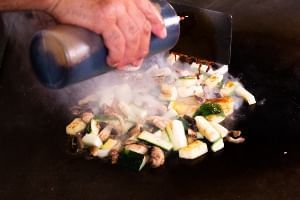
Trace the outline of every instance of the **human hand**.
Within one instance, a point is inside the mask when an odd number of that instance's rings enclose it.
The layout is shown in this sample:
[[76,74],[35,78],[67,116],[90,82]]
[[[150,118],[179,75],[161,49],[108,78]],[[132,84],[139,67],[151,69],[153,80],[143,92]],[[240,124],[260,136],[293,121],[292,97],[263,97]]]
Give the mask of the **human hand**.
[[48,12],[57,19],[61,23],[77,25],[88,29],[102,35],[105,45],[108,49],[109,53],[107,59],[107,63],[111,66],[119,68],[119,69],[129,64],[137,66],[140,65],[144,57],[148,54],[150,43],[151,32],[161,38],[166,37],[166,29],[159,12],[149,0],[55,0]]

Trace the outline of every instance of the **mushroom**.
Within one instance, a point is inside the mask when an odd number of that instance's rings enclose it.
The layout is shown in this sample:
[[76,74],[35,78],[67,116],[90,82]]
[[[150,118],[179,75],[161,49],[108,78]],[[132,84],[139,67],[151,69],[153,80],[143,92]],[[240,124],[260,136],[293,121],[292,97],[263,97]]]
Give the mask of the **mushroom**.
[[133,143],[125,145],[125,149],[136,152],[136,153],[145,154],[146,154],[148,150],[147,146],[141,143]]
[[152,124],[161,129],[161,130],[165,129],[167,125],[169,122],[170,121],[160,116],[151,116],[147,118],[147,121]]
[[230,130],[228,133],[228,135],[233,136],[235,138],[242,136],[241,135],[241,131],[239,130]]
[[110,151],[111,161],[112,164],[116,164],[118,161],[119,156],[119,152],[116,150],[114,149]]
[[141,133],[142,126],[139,124],[137,124],[131,128],[128,132],[128,134],[130,137],[135,136],[136,136]]
[[192,136],[187,136],[187,143],[190,144],[194,142],[197,138]]
[[109,137],[110,136],[112,131],[112,127],[109,125],[108,124],[105,128],[100,131],[99,136],[101,140],[102,141],[106,141]]
[[82,135],[79,133],[75,135],[76,140],[77,144],[78,150],[82,150],[84,147],[84,145],[82,141]]
[[151,165],[154,169],[155,168],[159,167],[164,164],[165,158],[165,156],[163,150],[158,147],[154,146],[151,151],[151,157],[150,159]]
[[188,128],[188,136],[195,138],[197,138],[197,133],[193,130],[194,129]]
[[229,131],[227,136],[224,139],[229,142],[231,143],[238,144],[245,142],[245,138],[241,137],[241,131],[237,130],[233,130]]
[[225,140],[231,143],[238,144],[245,142],[245,138],[242,137],[234,138],[230,136],[226,136],[228,137],[225,137]]
[[82,121],[86,122],[84,123],[89,123],[94,116],[95,115],[91,112],[86,112],[82,113],[81,117]]
[[90,147],[90,149],[89,150],[91,155],[95,157],[96,156],[97,156],[99,149],[100,148],[94,147]]

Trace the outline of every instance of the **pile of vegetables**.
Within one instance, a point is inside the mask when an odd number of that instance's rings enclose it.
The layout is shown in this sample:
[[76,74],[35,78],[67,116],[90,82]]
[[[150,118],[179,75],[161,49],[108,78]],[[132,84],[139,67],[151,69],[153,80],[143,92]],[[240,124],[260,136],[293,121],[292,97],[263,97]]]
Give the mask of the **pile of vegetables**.
[[[178,61],[171,53],[168,59],[169,68],[154,66],[143,73],[150,75],[156,81],[159,94],[150,94],[160,102],[158,111],[149,110],[146,102],[138,103],[137,99],[124,100],[113,96],[110,101],[101,99],[98,103],[99,109],[97,113],[90,111],[79,112],[76,118],[66,127],[66,133],[70,136],[73,148],[78,152],[88,152],[92,157],[107,160],[114,164],[118,164],[139,171],[147,164],[155,168],[163,165],[167,154],[172,151],[177,152],[180,159],[196,159],[210,151],[217,152],[224,148],[224,142],[243,143],[244,139],[241,135],[241,131],[232,131],[223,126],[222,122],[236,110],[235,102],[243,99],[251,105],[256,103],[254,96],[243,87],[241,83],[228,79],[228,66],[222,66],[215,71],[208,65],[199,63],[185,64]],[[122,84],[114,87],[118,93],[130,93],[135,88]],[[87,98],[91,101],[98,101],[98,98]],[[183,64],[186,68],[180,68]],[[144,95],[150,93],[146,91]]]

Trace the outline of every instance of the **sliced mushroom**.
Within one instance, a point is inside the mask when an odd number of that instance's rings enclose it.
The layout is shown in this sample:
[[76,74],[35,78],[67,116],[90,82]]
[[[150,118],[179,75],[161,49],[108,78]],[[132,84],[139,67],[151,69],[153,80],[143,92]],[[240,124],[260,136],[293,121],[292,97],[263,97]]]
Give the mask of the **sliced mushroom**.
[[95,115],[91,112],[84,112],[83,114],[82,112],[81,118],[85,123],[89,123],[94,116]]
[[166,127],[169,122],[170,121],[162,117],[158,116],[151,116],[147,118],[147,122],[148,122],[154,125],[162,130],[166,128]]
[[190,144],[194,142],[196,139],[197,141],[197,138],[193,136],[188,136],[187,139],[188,144]]
[[188,128],[188,136],[195,138],[197,138],[197,133],[195,131],[190,128]]
[[142,154],[146,154],[148,150],[147,146],[143,144],[133,143],[131,144],[125,145],[125,149],[136,152]]
[[75,135],[76,140],[77,144],[77,146],[78,150],[82,150],[84,147],[84,145],[82,141],[82,135],[79,133]]
[[142,126],[140,124],[136,124],[135,126],[130,129],[129,128],[128,134],[130,137],[135,136],[136,136],[141,133]]
[[187,115],[184,115],[183,118],[188,122],[189,126],[192,131],[197,132],[198,130],[195,119]]
[[108,125],[105,127],[105,128],[100,131],[99,136],[102,142],[103,140],[103,142],[106,141],[110,136],[112,131],[112,127]]
[[224,140],[231,143],[238,144],[245,142],[245,138],[243,137],[241,137],[241,131],[237,130],[231,130],[230,132],[229,130],[227,137],[223,138],[226,139]]
[[238,144],[245,142],[245,138],[242,137],[234,138],[230,136],[228,136],[224,138],[225,140],[231,143]]
[[120,151],[122,146],[122,143],[119,139],[117,143],[112,149],[113,150]]
[[118,151],[113,149],[113,150],[110,151],[111,161],[112,164],[116,164],[118,161],[119,156],[119,152]]
[[131,139],[129,139],[124,142],[125,147],[127,145],[136,144],[137,142],[138,141]]
[[99,149],[100,148],[94,147],[90,147],[89,151],[90,149],[90,154],[95,157],[96,156],[97,156]]
[[151,151],[151,157],[150,159],[151,165],[154,169],[155,168],[159,167],[164,164],[165,160],[165,156],[163,150],[158,147],[154,146]]
[[237,130],[231,130],[228,132],[228,136],[229,135],[233,137],[236,138],[241,136],[241,131]]

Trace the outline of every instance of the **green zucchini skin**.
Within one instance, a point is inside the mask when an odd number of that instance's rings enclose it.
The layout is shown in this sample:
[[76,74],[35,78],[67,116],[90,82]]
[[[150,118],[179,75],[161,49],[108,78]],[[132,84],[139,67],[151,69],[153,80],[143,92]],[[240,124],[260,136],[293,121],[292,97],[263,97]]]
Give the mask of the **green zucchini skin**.
[[120,156],[119,154],[118,164],[124,167],[131,169],[135,171],[141,171],[141,170],[144,166],[146,163],[146,159],[145,155],[137,153],[137,152],[132,151],[124,149],[125,150],[121,151]]
[[147,142],[153,145],[155,145],[162,148],[163,149],[167,151],[170,151],[172,148],[173,147],[171,143],[170,142],[163,139],[153,134],[146,131],[142,132],[138,137],[138,139],[139,139],[143,141]]

